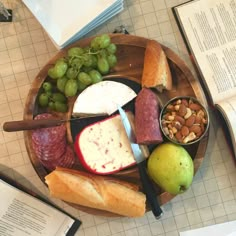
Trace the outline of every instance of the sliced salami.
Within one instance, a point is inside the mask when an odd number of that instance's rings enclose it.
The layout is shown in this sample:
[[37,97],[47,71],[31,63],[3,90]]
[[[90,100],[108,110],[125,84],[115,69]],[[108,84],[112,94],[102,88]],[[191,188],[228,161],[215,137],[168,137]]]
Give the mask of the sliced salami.
[[[49,170],[54,170],[57,166],[66,167],[72,167],[75,161],[74,157],[74,153],[70,146],[67,144],[66,137],[66,127],[63,123],[62,125],[54,127],[37,129],[32,132],[32,147],[43,166]],[[35,119],[49,119],[54,117],[50,114],[44,113],[36,116]]]
[[[39,145],[48,145],[50,146],[60,141],[65,138],[66,132],[66,128],[65,124],[61,124],[63,125],[53,127],[37,129],[33,131],[32,136],[32,141]],[[40,114],[35,117],[36,120],[41,119],[49,119],[54,117],[50,114],[44,113],[42,114]]]
[[69,168],[72,167],[75,162],[75,157],[74,153],[72,149],[68,144],[66,150],[66,151],[62,158],[59,160],[58,165],[58,166],[65,167]]

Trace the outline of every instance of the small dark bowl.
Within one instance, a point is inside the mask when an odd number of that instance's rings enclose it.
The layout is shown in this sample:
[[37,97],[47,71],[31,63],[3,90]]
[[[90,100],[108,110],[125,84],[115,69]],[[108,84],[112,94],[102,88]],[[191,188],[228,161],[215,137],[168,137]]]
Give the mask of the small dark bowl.
[[[200,141],[204,137],[207,132],[209,128],[209,114],[206,108],[200,101],[193,97],[187,96],[180,96],[173,98],[166,103],[163,107],[160,114],[160,127],[164,136],[170,141],[176,144],[183,145],[190,145]],[[178,110],[178,107],[180,107],[181,103],[183,103],[187,109],[188,113],[183,113],[185,109]],[[194,116],[195,118],[186,119],[183,117],[187,117],[190,113],[191,110],[191,115],[189,116]],[[193,125],[190,123],[195,119]],[[188,136],[183,134],[187,134],[187,130],[189,132]],[[182,102],[178,104],[180,100]],[[182,117],[183,119],[178,118]],[[181,107],[183,108],[183,104]]]

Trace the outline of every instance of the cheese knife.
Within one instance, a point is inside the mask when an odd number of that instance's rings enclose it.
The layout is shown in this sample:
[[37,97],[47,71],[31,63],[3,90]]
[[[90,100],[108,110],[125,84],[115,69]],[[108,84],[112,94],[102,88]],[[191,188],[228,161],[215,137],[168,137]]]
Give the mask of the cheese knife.
[[124,110],[119,106],[118,107],[119,113],[128,138],[130,142],[131,148],[138,166],[140,176],[143,187],[144,192],[150,205],[152,211],[156,219],[159,219],[163,213],[161,208],[158,202],[154,187],[152,184],[151,180],[150,180],[146,170],[146,163],[145,161],[146,159],[141,149],[139,144],[135,143],[135,134],[130,122]]

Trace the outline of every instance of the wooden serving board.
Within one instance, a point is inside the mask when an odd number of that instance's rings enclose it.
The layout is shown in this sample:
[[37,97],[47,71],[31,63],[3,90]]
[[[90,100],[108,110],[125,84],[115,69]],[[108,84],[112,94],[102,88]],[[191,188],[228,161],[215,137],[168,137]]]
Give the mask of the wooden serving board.
[[[118,63],[108,78],[115,78],[119,81],[119,78],[126,78],[140,84],[142,74],[145,49],[147,43],[149,39],[130,35],[118,34],[111,34],[111,41],[117,45],[117,53]],[[204,94],[198,81],[193,76],[191,72],[184,62],[170,49],[162,45],[168,59],[168,62],[171,70],[173,81],[173,89],[170,91],[165,91],[158,96],[161,105],[165,104],[168,100],[176,96],[193,96],[200,100],[203,104],[207,104]],[[41,112],[37,102],[37,95],[42,84],[47,77],[47,72],[50,67],[52,67],[56,60],[66,55],[68,49],[75,46],[85,47],[89,44],[92,38],[88,38],[79,41],[62,50],[57,54],[43,67],[34,80],[26,101],[24,112],[24,120],[32,120],[34,116]],[[209,131],[200,142],[186,147],[187,151],[189,152],[194,161],[194,168],[196,173],[204,157],[207,146]],[[32,164],[41,180],[44,182],[44,178],[48,173],[48,172],[39,161],[32,148],[31,137],[32,131],[24,131],[25,142],[28,154]],[[137,168],[136,167],[132,167],[129,169],[121,171],[113,175],[114,177],[139,184],[141,189],[142,189]],[[73,204],[69,204],[74,207],[91,214],[113,217],[118,215],[112,213],[82,206]],[[171,200],[174,196],[162,190],[155,184],[158,199],[161,205],[166,203]],[[62,118],[70,118],[75,98],[71,98],[70,101],[69,111],[65,114],[60,114]],[[67,138],[69,143],[73,144],[73,136],[71,130],[71,126],[69,122],[67,122]],[[74,169],[83,169],[78,160]],[[147,211],[150,209],[147,205]]]

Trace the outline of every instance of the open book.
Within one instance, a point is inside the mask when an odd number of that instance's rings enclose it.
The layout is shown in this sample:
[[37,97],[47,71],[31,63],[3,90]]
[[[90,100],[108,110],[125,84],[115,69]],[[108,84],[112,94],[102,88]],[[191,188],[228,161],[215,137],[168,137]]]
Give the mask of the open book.
[[[36,195],[31,190],[30,194],[26,192],[25,193],[26,189],[22,186],[18,185],[10,179],[4,176],[0,176],[0,190],[1,194],[0,209],[0,235],[13,236],[19,235],[24,236],[38,236],[42,235],[49,236],[55,235],[59,236],[70,235],[74,235],[81,223],[81,222],[63,211],[59,209],[55,206],[39,197],[35,197]],[[32,196],[33,193],[35,196]]]
[[225,120],[230,133],[231,141],[235,158],[236,158],[236,0],[196,0],[184,3],[173,8],[173,12],[189,51],[201,76],[204,86],[207,91],[212,103],[220,112]]

